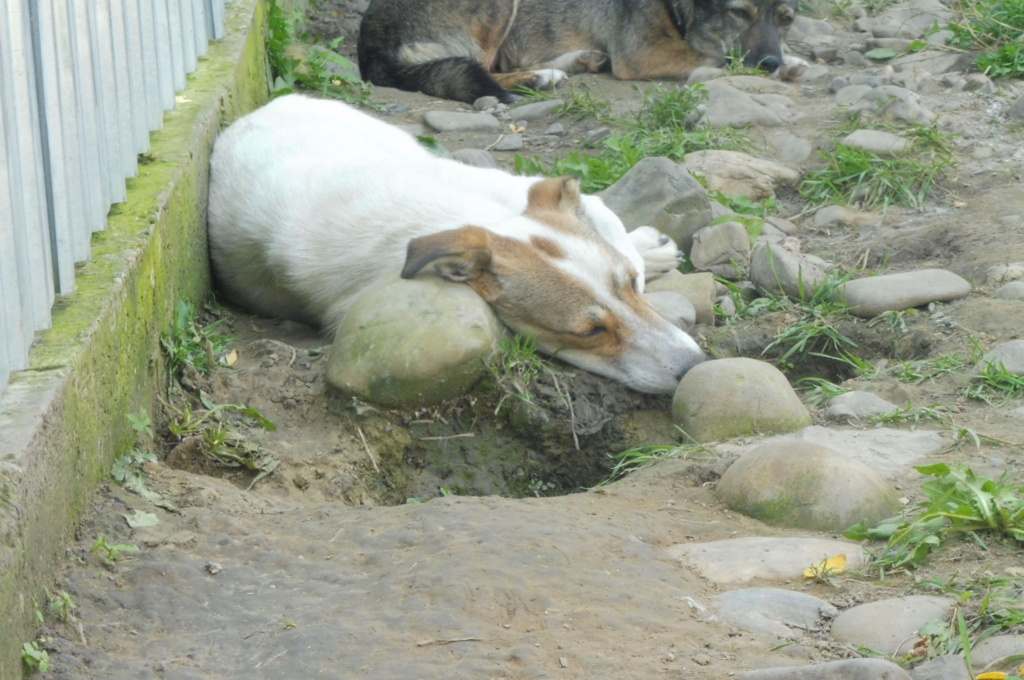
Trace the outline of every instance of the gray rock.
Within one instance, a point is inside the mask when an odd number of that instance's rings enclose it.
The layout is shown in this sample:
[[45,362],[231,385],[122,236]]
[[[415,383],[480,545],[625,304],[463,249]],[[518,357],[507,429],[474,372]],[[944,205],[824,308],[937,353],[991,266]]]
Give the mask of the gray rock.
[[768,127],[776,127],[800,118],[800,114],[792,100],[779,94],[782,100],[768,99],[744,92],[724,82],[716,80],[704,84],[708,96],[705,113],[701,120],[717,128],[729,126],[738,127],[753,125]]
[[518,133],[509,133],[501,136],[496,143],[490,147],[496,151],[518,151],[522,149],[524,145],[524,141],[522,135]]
[[776,153],[779,160],[785,164],[792,166],[799,166],[811,157],[814,148],[808,139],[798,136],[787,130],[771,130],[766,132],[766,141]]
[[858,279],[841,284],[834,293],[834,299],[844,302],[849,308],[850,313],[863,318],[870,318],[887,311],[898,311],[920,306],[932,302],[944,302],[965,297],[971,293],[971,286],[966,280],[949,271],[934,269],[926,269],[910,272]]
[[706,226],[711,220],[711,208],[705,189],[685,169],[667,158],[651,157],[640,161],[617,182],[599,194],[609,208],[619,216],[628,231],[644,225],[653,226],[676,242],[684,252],[688,252],[692,245],[693,234]]
[[742,357],[707,361],[694,367],[683,377],[673,397],[672,409],[674,421],[695,441],[703,442],[759,433],[771,434],[794,431],[810,425],[810,415],[784,375],[770,363]]
[[798,639],[814,626],[823,615],[834,615],[834,606],[812,595],[776,588],[751,588],[729,591],[716,596],[711,603],[718,618],[733,626],[759,634],[786,639]]
[[725,150],[707,150],[688,153],[684,158],[683,164],[690,173],[704,177],[709,191],[720,191],[731,196],[744,196],[751,199],[758,200],[774,195],[776,186],[791,186],[796,184],[801,176],[799,172],[787,166],[771,161],[754,157],[742,152]]
[[475,110],[480,111],[494,110],[501,103],[496,96],[484,96],[475,100],[472,105]]
[[793,252],[779,244],[771,244],[760,240],[754,247],[751,255],[750,280],[762,290],[774,294],[782,293],[796,299],[809,296],[816,286],[825,280],[829,265],[821,259],[811,255]]
[[897,513],[900,507],[898,495],[892,484],[878,472],[827,447],[816,444],[774,441],[762,444],[749,451],[730,466],[717,484],[715,495],[731,509],[774,525],[814,530],[842,532],[862,520],[872,525]]
[[932,619],[944,619],[955,602],[950,598],[935,596],[909,596],[886,599],[856,606],[843,612],[831,623],[831,635],[837,642],[869,647],[888,656],[896,657],[908,653],[917,640],[917,631]]
[[[929,124],[936,118],[936,114],[920,104],[918,95],[904,88],[892,85],[884,85],[877,87],[871,88],[852,103],[849,109],[850,113],[862,112],[883,118],[900,120],[912,123]],[[838,103],[838,94],[842,94],[845,90],[837,94]]]
[[987,637],[972,647],[972,662],[976,669],[984,668],[995,671],[1003,671],[1016,670],[1021,664],[1020,655],[1024,655],[1024,635],[1014,635],[1004,634]]
[[398,407],[421,407],[462,395],[487,372],[486,361],[495,350],[504,327],[489,306],[470,287],[427,276],[406,280],[396,275],[359,295],[352,303],[339,328],[328,358],[326,379],[333,387],[367,401]]
[[[875,37],[867,41],[867,48],[886,48],[901,52],[907,51],[912,43],[911,39],[892,37]],[[876,32],[878,28],[876,25]]]
[[910,144],[906,139],[898,135],[879,130],[862,130],[853,131],[840,142],[845,146],[881,155],[893,156],[902,154],[909,148]]
[[849,227],[857,227],[880,223],[882,217],[877,214],[858,211],[841,205],[827,205],[818,210],[814,216],[814,225],[819,228],[831,226],[836,224]]
[[832,80],[829,86],[829,91],[833,93],[837,93],[841,90],[849,85],[848,81],[845,77],[838,76]]
[[836,92],[835,99],[836,105],[845,106],[851,105],[858,101],[869,93],[874,89],[872,86],[864,84],[852,84],[843,88]]
[[804,571],[810,566],[821,563],[824,559],[842,554],[847,557],[847,568],[854,570],[863,565],[861,545],[852,542],[820,538],[798,537],[742,537],[712,542],[676,544],[666,549],[667,555],[678,560],[712,583],[723,585],[737,585],[755,581],[777,582],[803,578]]
[[555,113],[565,105],[564,99],[551,99],[527,104],[515,107],[510,110],[510,115],[516,120],[533,120],[551,115]]
[[484,168],[497,168],[497,164],[491,154],[485,150],[479,149],[471,149],[467,148],[458,150],[452,153],[451,157],[467,165]]
[[685,331],[691,331],[696,323],[696,312],[694,306],[685,296],[673,291],[649,291],[644,293],[648,301],[658,314],[674,325]]
[[1015,281],[1024,278],[1024,262],[1016,262],[1004,265],[996,265],[986,270],[986,279],[988,283],[1001,283]]
[[988,365],[996,368],[1000,366],[1008,372],[1015,375],[1024,375],[1024,339],[1018,339],[1003,343],[987,353],[979,363],[979,370]]
[[953,19],[952,11],[939,0],[912,0],[909,2],[901,3],[877,17],[876,21],[897,27],[897,34],[911,38],[921,38],[934,25],[945,26]]
[[1009,108],[1007,112],[1010,118],[1017,121],[1024,121],[1024,96],[1019,96]]
[[896,664],[883,659],[862,658],[844,660],[801,667],[784,667],[742,672],[734,676],[740,680],[910,680],[910,675]]
[[549,126],[544,130],[544,135],[552,135],[561,136],[565,134],[565,127],[561,123],[557,122]]
[[833,34],[834,30],[831,24],[827,21],[806,16],[801,14],[796,17],[791,26],[787,35],[787,39],[792,44],[807,42],[814,38],[829,36]]
[[716,276],[730,280],[737,280],[745,277],[749,265],[751,250],[750,237],[743,224],[736,222],[727,222],[706,227],[694,235],[693,244],[690,255],[691,262],[697,271],[708,271]]
[[424,122],[433,129],[440,132],[494,131],[500,130],[502,126],[495,116],[485,113],[475,113],[440,111],[428,111],[424,116]]
[[1024,282],[1018,281],[1014,281],[1003,285],[995,291],[994,296],[1001,299],[1024,299]]
[[892,65],[898,71],[908,68],[918,68],[930,74],[960,73],[971,67],[971,59],[969,55],[936,50],[926,50],[920,52],[912,53],[901,56],[893,60]]
[[859,391],[853,391],[836,396],[829,401],[826,417],[831,420],[839,420],[860,419],[875,415],[892,412],[897,409],[896,405],[869,392]]
[[714,311],[715,283],[713,275],[708,273],[697,273],[683,274],[677,270],[671,270],[663,276],[648,282],[645,287],[645,293],[649,295],[659,292],[669,292],[678,294],[686,298],[694,308],[696,323],[708,325],[714,325],[715,319]]
[[959,655],[945,654],[924,662],[916,666],[910,671],[910,675],[913,680],[972,680],[964,658]]
[[991,79],[986,75],[978,73],[966,75],[964,81],[963,91],[970,92],[977,92],[981,94],[994,94],[997,88]]

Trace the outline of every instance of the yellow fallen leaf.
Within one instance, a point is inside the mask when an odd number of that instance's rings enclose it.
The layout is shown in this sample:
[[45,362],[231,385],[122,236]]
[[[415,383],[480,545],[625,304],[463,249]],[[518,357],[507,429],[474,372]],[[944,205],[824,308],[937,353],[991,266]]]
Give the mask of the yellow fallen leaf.
[[232,349],[229,353],[224,356],[222,360],[223,364],[228,367],[232,367],[237,361],[238,357],[238,353],[236,349]]
[[967,206],[968,205],[966,202],[960,201],[954,201],[952,204],[954,208],[962,208]]
[[991,672],[987,672],[979,674],[975,676],[976,680],[1005,680],[1007,677],[1007,673],[1003,672],[998,672],[995,671]]
[[804,577],[807,579],[812,579],[820,577],[842,573],[845,569],[847,562],[847,558],[845,554],[839,554],[822,561],[821,563],[813,565],[804,571]]

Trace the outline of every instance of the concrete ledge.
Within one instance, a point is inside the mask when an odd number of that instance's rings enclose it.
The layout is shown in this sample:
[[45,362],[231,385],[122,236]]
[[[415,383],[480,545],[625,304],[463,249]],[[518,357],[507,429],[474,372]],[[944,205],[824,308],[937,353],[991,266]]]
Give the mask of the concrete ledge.
[[0,679],[22,677],[21,645],[34,639],[37,628],[33,598],[45,607],[44,587],[51,586],[64,557],[63,546],[99,483],[108,478],[112,460],[133,444],[133,434],[125,415],[145,408],[155,414],[158,394],[164,393],[168,382],[158,338],[170,328],[173,310],[179,299],[197,303],[209,296],[210,284],[205,231],[209,157],[214,138],[223,125],[266,102],[268,91],[264,37],[267,11],[263,0],[237,0],[228,6],[226,37],[213,43],[178,99],[177,108],[164,116],[164,129],[152,134],[151,162],[140,165],[140,176],[128,181],[128,200],[111,208],[107,230],[93,237],[92,260],[77,270],[77,292],[58,301],[50,330],[38,334],[30,356],[30,369],[13,375],[0,414],[0,623]]

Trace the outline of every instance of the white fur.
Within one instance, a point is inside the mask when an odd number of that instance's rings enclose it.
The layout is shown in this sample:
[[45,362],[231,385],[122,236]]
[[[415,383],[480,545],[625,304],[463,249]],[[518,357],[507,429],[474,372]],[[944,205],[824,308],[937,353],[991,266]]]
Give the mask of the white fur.
[[[583,195],[581,223],[601,236],[566,233],[525,215],[530,187],[542,180],[469,166],[434,156],[406,133],[340,103],[293,95],[282,97],[231,125],[217,140],[211,162],[209,229],[211,259],[218,282],[230,298],[263,315],[302,320],[335,331],[353,297],[376,281],[403,269],[407,244],[413,239],[470,225],[528,244],[532,235],[556,243],[568,256],[544,262],[591,292],[586,309],[566,309],[563,316],[594,318],[612,314],[630,340],[617,357],[599,356],[580,348],[544,345],[544,328],[510,310],[523,300],[500,300],[493,303],[501,318],[516,331],[538,333],[542,349],[593,372],[617,379],[643,392],[671,392],[683,372],[704,357],[693,339],[650,311],[622,301],[611,287],[643,283],[644,261],[619,219],[596,197]],[[542,255],[522,260],[513,259],[504,267],[534,271]],[[516,272],[502,274],[514,285]],[[546,291],[556,301],[559,291]]]

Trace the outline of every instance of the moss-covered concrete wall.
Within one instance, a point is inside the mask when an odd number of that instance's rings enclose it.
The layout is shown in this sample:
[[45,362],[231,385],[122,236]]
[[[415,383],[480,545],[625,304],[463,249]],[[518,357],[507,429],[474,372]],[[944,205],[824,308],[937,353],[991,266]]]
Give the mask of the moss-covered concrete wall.
[[268,92],[264,39],[267,10],[263,0],[238,0],[228,5],[226,38],[212,43],[174,109],[165,115],[163,129],[152,134],[151,161],[140,165],[139,177],[129,180],[127,201],[112,208],[107,230],[93,237],[92,259],[77,270],[77,293],[60,299],[54,310],[52,329],[39,334],[31,351],[30,369],[11,376],[0,421],[0,680],[22,677],[21,645],[35,638],[36,626],[33,597],[43,604],[44,588],[54,581],[67,539],[99,483],[108,476],[112,460],[132,445],[133,434],[126,416],[143,408],[156,413],[157,398],[168,386],[158,341],[168,331],[177,301],[201,302],[211,293],[205,230],[209,156],[215,136],[223,126],[266,101]]

